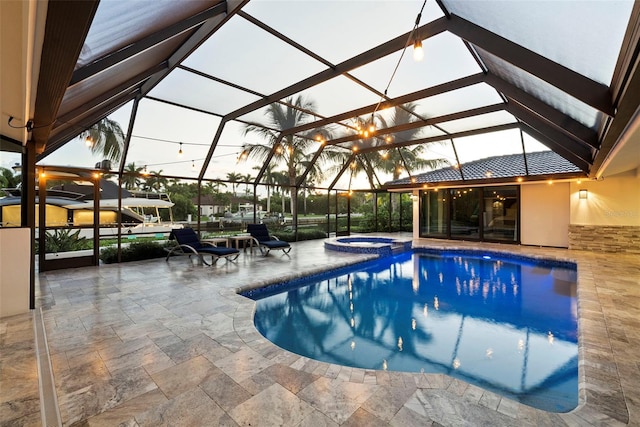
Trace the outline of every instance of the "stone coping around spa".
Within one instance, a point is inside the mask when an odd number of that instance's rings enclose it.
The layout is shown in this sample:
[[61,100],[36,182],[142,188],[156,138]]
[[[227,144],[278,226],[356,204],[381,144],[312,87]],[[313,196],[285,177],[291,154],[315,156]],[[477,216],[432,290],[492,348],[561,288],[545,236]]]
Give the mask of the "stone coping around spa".
[[411,250],[412,246],[412,239],[408,238],[400,238],[369,235],[364,236],[352,235],[333,238],[325,240],[324,245],[325,249],[343,252],[366,254],[376,254],[380,256],[390,256],[394,254]]

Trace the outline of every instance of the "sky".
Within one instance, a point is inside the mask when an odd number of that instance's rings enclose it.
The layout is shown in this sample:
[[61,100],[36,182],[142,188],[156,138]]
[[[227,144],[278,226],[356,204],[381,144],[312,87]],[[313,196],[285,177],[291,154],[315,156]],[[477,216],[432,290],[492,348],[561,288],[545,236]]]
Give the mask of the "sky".
[[[168,175],[197,177],[223,115],[258,99],[257,94],[268,95],[325,69],[327,65],[288,45],[240,16],[234,16],[182,64],[248,90],[244,91],[177,68],[148,95],[213,113],[207,114],[148,99],[140,103],[126,162]],[[527,47],[606,84],[610,83],[618,51],[606,47],[621,44],[624,30],[618,23],[628,17],[633,1],[551,2],[546,8],[534,1],[444,1],[453,12],[479,23],[499,34],[513,38]],[[411,30],[424,1],[408,0],[375,1],[349,0],[298,1],[251,0],[243,10],[333,64],[337,64]],[[379,91],[394,97],[480,72],[480,67],[461,40],[447,32],[424,40],[425,60],[414,62],[409,48],[404,56],[399,51],[351,71],[352,76]],[[341,76],[299,93],[315,103],[317,115],[326,117],[348,110],[376,104],[380,98],[348,78]],[[254,135],[244,135],[244,124],[230,121],[225,127],[204,178],[225,179],[230,172],[255,175],[261,163],[236,161],[245,143],[265,143]],[[497,92],[485,84],[478,84],[452,92],[416,101],[416,112],[426,118],[502,102]],[[522,151],[520,133],[514,130],[455,140],[459,162]],[[87,42],[106,43],[116,36],[105,23],[116,18],[127,26],[127,11],[151,7],[147,0],[135,0],[136,5],[121,10],[118,2],[101,2],[95,20],[104,24],[91,29]],[[578,101],[564,97],[533,80],[530,90],[546,102],[590,126],[595,124],[596,114]],[[91,167],[102,159],[90,153],[83,140],[76,138],[40,162],[51,165]],[[444,135],[443,131],[453,132],[484,126],[514,123],[514,117],[503,111],[423,129],[421,136]],[[429,144],[425,157],[456,161],[450,141],[444,137],[442,143]],[[434,0],[427,1],[420,25],[444,16]],[[109,116],[126,130],[130,119],[131,103]],[[1,153],[0,166],[8,167],[21,160],[15,154]],[[547,148],[529,137],[525,137],[526,151],[539,151]],[[264,122],[264,108],[242,117],[246,121]],[[362,175],[351,182],[352,188],[365,188],[367,184]],[[348,186],[350,175],[346,173],[337,186]],[[158,7],[175,8],[175,3],[160,1]],[[562,47],[553,41],[564,36]],[[95,46],[87,46],[87,52],[96,52]],[[383,182],[391,177],[380,174]],[[603,25],[606,32],[595,31]],[[547,31],[538,31],[542,24]],[[178,157],[180,147],[184,155]]]

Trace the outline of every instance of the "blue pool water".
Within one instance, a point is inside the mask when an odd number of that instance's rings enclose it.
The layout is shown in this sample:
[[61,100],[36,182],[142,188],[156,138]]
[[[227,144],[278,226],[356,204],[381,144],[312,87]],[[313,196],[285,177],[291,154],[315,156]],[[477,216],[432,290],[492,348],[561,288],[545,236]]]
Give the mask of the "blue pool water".
[[255,325],[262,334],[277,345],[295,353],[325,362],[367,369],[441,373],[458,378],[531,406],[554,412],[568,412],[578,404],[578,377],[576,268],[568,263],[542,263],[524,259],[497,258],[495,254],[409,252],[302,280],[252,292],[249,296],[257,301]]

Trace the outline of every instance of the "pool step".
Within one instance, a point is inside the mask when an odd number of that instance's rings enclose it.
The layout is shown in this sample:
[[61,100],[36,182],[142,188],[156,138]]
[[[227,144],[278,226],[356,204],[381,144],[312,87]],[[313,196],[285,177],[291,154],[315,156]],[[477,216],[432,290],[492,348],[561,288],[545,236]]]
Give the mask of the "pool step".
[[399,254],[404,252],[407,251],[407,248],[406,248],[404,243],[393,243],[391,246],[391,251],[393,255]]

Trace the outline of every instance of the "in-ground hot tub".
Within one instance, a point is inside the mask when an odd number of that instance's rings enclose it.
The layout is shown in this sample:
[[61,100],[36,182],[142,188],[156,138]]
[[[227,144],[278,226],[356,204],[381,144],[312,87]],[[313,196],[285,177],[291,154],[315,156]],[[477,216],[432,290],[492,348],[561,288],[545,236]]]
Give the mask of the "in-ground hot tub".
[[374,236],[348,236],[346,237],[339,237],[326,240],[324,244],[326,249],[345,252],[356,253],[377,254],[380,256],[388,256],[411,250],[413,240],[405,238],[398,238]]

